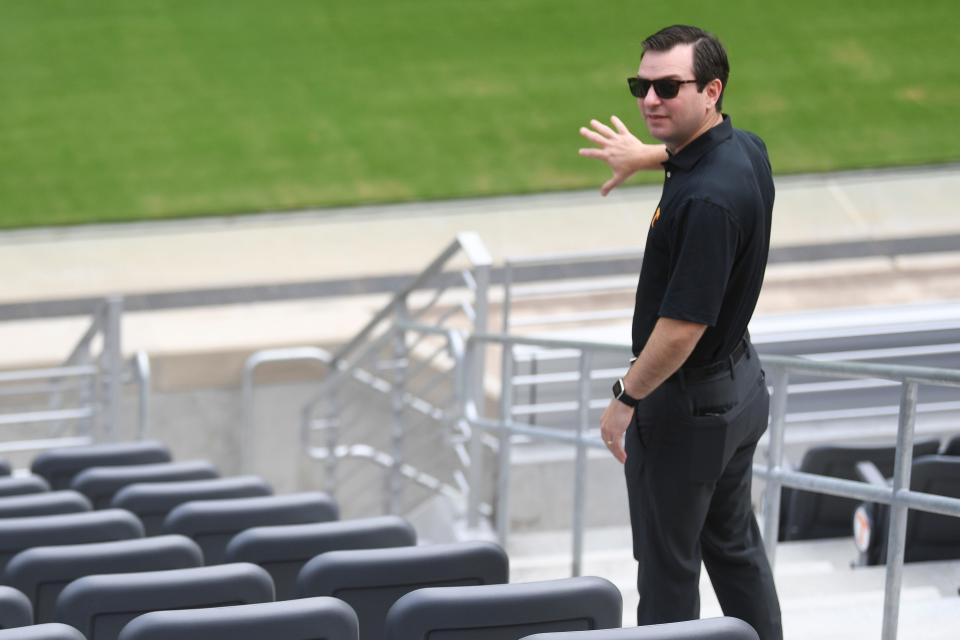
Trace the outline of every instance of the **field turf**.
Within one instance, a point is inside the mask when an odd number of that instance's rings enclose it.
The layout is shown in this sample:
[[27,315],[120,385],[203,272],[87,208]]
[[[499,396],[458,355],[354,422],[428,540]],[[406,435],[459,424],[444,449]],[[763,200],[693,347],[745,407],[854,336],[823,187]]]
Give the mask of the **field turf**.
[[955,0],[774,2],[755,0],[650,2],[645,0],[124,0],[3,0],[0,4],[0,227],[11,227],[205,215],[598,187],[608,173],[599,163],[577,157],[578,127],[593,117],[621,116],[637,133],[646,133],[624,79],[636,70],[642,37],[675,21],[695,23],[719,34],[730,52],[732,73],[724,107],[736,124],[766,138],[777,173],[960,161],[960,130],[956,115],[960,97],[960,6]]

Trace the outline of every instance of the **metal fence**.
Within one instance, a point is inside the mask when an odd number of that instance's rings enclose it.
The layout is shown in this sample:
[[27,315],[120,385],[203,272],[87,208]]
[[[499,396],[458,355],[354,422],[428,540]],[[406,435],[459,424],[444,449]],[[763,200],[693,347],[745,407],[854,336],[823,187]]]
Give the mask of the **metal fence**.
[[[487,326],[491,258],[476,234],[462,234],[444,250],[346,345],[324,358],[331,371],[312,400],[302,408],[301,438],[307,457],[323,462],[328,489],[335,491],[352,482],[370,481],[369,466],[384,470],[383,511],[394,513],[407,511],[436,493],[473,502],[477,494],[466,489],[471,483],[479,485],[480,479],[466,477],[477,466],[470,461],[483,455],[481,443],[473,441],[465,422],[454,418],[466,395],[483,398],[484,354],[477,354],[466,364],[461,333],[484,332]],[[244,380],[245,404],[251,402],[253,370],[259,365],[256,354],[249,362]],[[473,523],[489,508],[475,501],[464,507]],[[416,487],[419,494],[407,497],[408,487]],[[414,325],[429,327],[428,331],[418,331]],[[347,462],[351,470],[340,473]]]
[[[363,460],[378,467],[384,474],[382,510],[402,514],[408,505],[402,498],[406,487],[414,486],[451,499],[470,528],[476,528],[489,516],[502,543],[509,535],[511,451],[517,439],[558,443],[573,449],[572,574],[579,574],[582,568],[587,451],[606,449],[598,435],[595,410],[608,402],[612,366],[625,368],[630,354],[625,345],[571,340],[555,340],[486,332],[490,261],[478,239],[469,236],[451,245],[337,354],[307,355],[327,363],[332,370],[316,398],[303,409],[302,433],[305,452],[326,467],[327,488],[334,491],[345,482],[336,469],[347,460]],[[908,366],[816,361],[798,357],[761,355],[773,392],[766,464],[755,464],[755,475],[766,483],[763,513],[764,536],[771,563],[775,563],[781,487],[788,487],[891,505],[882,639],[892,640],[897,634],[907,511],[912,509],[960,517],[960,500],[909,490],[919,385],[960,387],[959,371]],[[792,471],[783,464],[783,445],[788,413],[789,379],[802,376],[869,380],[901,385],[895,471],[890,488]],[[517,375],[516,354],[524,351],[561,352],[577,366],[551,376],[576,385],[576,391],[566,398],[561,424],[539,424],[517,416],[516,390],[518,377],[528,386],[544,383],[543,375]],[[470,258],[459,279],[469,295],[461,304],[438,304],[452,286],[446,270],[458,253]],[[537,262],[505,266],[504,327],[518,324],[510,315],[518,297],[511,292],[513,268],[536,266]],[[372,410],[380,424],[360,429],[358,415]],[[251,359],[244,385],[252,393],[252,375],[259,363]],[[614,260],[634,260],[630,254],[608,256]],[[380,440],[373,444],[363,439],[370,435]],[[611,290],[622,287],[622,283],[611,283]],[[577,322],[591,319],[575,316]]]
[[[773,392],[767,463],[755,465],[755,474],[767,483],[763,513],[764,537],[771,563],[775,563],[781,487],[788,487],[891,505],[882,638],[888,640],[896,639],[903,566],[907,510],[912,509],[960,517],[960,499],[921,493],[909,490],[918,386],[926,384],[960,388],[960,371],[875,364],[820,362],[790,356],[766,356],[763,360]],[[570,517],[573,540],[571,573],[578,576],[582,566],[586,488],[585,457],[590,448],[605,450],[590,412],[591,403],[608,402],[608,394],[598,398],[594,385],[605,372],[596,370],[593,362],[605,357],[627,358],[630,354],[623,345],[533,338],[500,334],[474,333],[458,341],[453,330],[401,320],[396,327],[399,333],[438,337],[452,345],[446,350],[455,363],[447,371],[457,388],[449,397],[450,404],[441,409],[447,423],[460,424],[477,448],[492,444],[496,469],[484,469],[485,456],[474,449],[467,460],[466,485],[444,488],[447,492],[461,490],[467,493],[460,502],[469,511],[465,515],[472,524],[482,518],[484,496],[494,495],[493,515],[496,531],[503,544],[509,534],[510,495],[508,491],[512,440],[519,435],[533,440],[564,444],[574,449],[573,512]],[[892,380],[902,386],[895,472],[890,488],[787,470],[783,462],[783,436],[786,424],[788,383],[791,375],[802,374],[832,378]],[[532,425],[514,419],[511,412],[513,388],[512,355],[516,347],[565,350],[578,353],[577,388],[578,417],[574,428]],[[476,384],[477,360],[496,361],[488,351],[499,351],[499,404],[485,403],[467,389]],[[386,486],[395,487],[420,471],[407,464],[401,446],[390,455],[393,480]],[[390,428],[403,439],[404,430],[403,401],[394,404],[395,418]],[[382,393],[402,397],[402,389],[383,379]],[[495,441],[483,439],[483,433],[494,435]],[[485,377],[497,377],[495,373],[486,370]]]
[[137,384],[138,398],[136,437],[144,438],[149,430],[149,393],[151,381],[150,363],[145,353],[138,352],[125,362],[122,352],[122,328],[123,298],[113,297],[101,301],[93,312],[88,326],[62,364],[52,367],[5,371],[0,374],[0,425],[5,431],[0,452],[35,451],[57,446],[69,446],[116,439],[120,435],[121,419],[121,397],[124,384]]

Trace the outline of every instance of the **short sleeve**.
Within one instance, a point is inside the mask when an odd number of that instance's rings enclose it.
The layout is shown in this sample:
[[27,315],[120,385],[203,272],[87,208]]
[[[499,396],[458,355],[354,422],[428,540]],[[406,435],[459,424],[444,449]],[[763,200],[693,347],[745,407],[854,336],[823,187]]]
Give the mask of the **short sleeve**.
[[728,211],[715,203],[700,199],[690,199],[680,207],[671,221],[671,271],[659,314],[660,316],[714,326],[719,315],[736,255],[740,235],[738,226]]

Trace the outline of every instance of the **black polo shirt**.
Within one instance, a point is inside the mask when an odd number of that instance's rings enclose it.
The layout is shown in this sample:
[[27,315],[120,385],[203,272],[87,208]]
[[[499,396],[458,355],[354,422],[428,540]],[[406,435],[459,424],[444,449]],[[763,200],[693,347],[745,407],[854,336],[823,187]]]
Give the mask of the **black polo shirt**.
[[774,191],[771,168],[764,143],[754,134],[733,128],[728,115],[722,121],[665,161],[665,179],[661,199],[651,221],[637,290],[632,332],[634,356],[640,353],[660,316],[704,324],[709,326],[684,366],[702,366],[726,358],[745,334],[760,292],[768,255]]

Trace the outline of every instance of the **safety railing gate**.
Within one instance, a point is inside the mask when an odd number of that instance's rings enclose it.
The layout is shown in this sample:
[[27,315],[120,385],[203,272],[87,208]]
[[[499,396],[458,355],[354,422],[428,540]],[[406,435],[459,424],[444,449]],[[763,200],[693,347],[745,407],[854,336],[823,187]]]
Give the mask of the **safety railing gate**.
[[[466,366],[461,335],[486,331],[491,258],[476,234],[460,234],[415,280],[396,295],[349,343],[327,359],[330,370],[315,397],[303,408],[301,430],[303,449],[309,458],[323,462],[326,488],[329,492],[363,496],[363,487],[383,476],[382,510],[387,513],[406,513],[430,497],[441,493],[458,504],[468,495],[471,504],[459,504],[459,510],[472,514],[470,524],[477,525],[480,514],[491,511],[466,489],[468,485],[480,486],[480,480],[470,475],[479,473],[485,449],[478,430],[475,434],[458,415],[467,395],[482,404],[484,358],[478,353]],[[350,507],[363,511],[355,502],[363,498],[352,497]]]
[[[908,510],[912,509],[960,518],[960,499],[910,491],[914,436],[917,414],[919,386],[924,385],[960,388],[960,371],[918,367],[836,362],[819,362],[783,356],[766,356],[761,359],[773,388],[767,464],[754,465],[755,474],[766,480],[764,512],[764,541],[772,565],[775,559],[779,522],[781,486],[890,505],[891,509],[888,530],[888,543],[882,635],[882,640],[894,640],[897,635]],[[899,384],[901,389],[894,474],[890,487],[882,487],[867,483],[820,476],[787,469],[784,464],[783,449],[790,377],[799,374],[809,374],[831,378],[884,380]]]
[[0,441],[0,452],[34,451],[56,446],[69,446],[116,439],[121,433],[121,396],[124,383],[132,382],[138,385],[138,415],[136,437],[144,437],[148,429],[150,374],[149,360],[144,352],[138,352],[127,362],[122,355],[121,319],[123,311],[123,298],[115,297],[104,300],[94,311],[89,325],[63,363],[55,367],[0,372],[0,426],[4,429]]
[[[903,566],[907,511],[911,508],[960,518],[960,500],[909,490],[918,389],[922,384],[960,388],[960,371],[906,366],[815,361],[797,357],[767,356],[762,359],[772,388],[771,419],[766,463],[755,464],[755,475],[766,482],[763,532],[771,563],[775,563],[781,487],[786,487],[891,505],[882,640],[896,639]],[[409,345],[400,336],[429,336],[443,344],[441,350],[450,361],[447,371],[454,388],[447,398],[441,423],[461,433],[472,433],[472,441],[480,441],[481,432],[494,436],[498,459],[496,473],[482,475],[478,457],[471,459],[470,471],[459,485],[447,488],[452,495],[460,492],[472,511],[471,521],[478,521],[488,511],[481,506],[492,479],[495,505],[492,511],[497,532],[504,545],[509,532],[510,495],[508,490],[512,440],[519,435],[531,440],[565,444],[574,448],[573,512],[571,526],[573,532],[572,575],[579,575],[582,565],[586,488],[585,457],[589,448],[604,449],[591,409],[609,402],[609,371],[594,364],[611,358],[624,362],[629,353],[624,345],[476,333],[459,338],[459,332],[400,319],[375,348],[393,344],[398,359]],[[866,483],[790,471],[782,464],[790,378],[798,375],[834,378],[871,378],[898,383],[902,386],[894,477],[888,489]],[[514,418],[512,409],[514,382],[512,354],[518,347],[562,351],[577,358],[575,411],[570,414],[571,424],[539,427]],[[416,395],[407,392],[405,374],[393,368],[394,380],[368,381],[392,398],[393,408],[418,402]],[[500,377],[499,404],[486,401],[476,390],[483,363],[499,359],[499,372],[485,371],[487,379]],[[388,460],[396,479],[414,479],[419,472],[403,446],[396,446]],[[404,413],[395,411],[396,421],[390,426],[395,446],[411,433]],[[435,428],[426,435],[436,458],[447,440]],[[326,429],[333,435],[335,402],[327,400]],[[343,383],[344,377],[326,387],[327,398],[332,398],[334,385]],[[325,454],[338,445],[335,437],[331,437]],[[351,375],[359,375],[360,368],[350,367]]]

